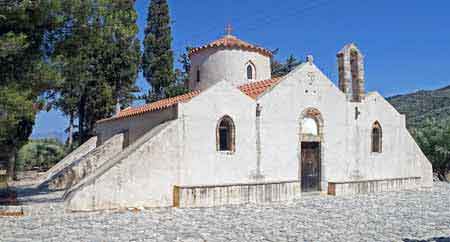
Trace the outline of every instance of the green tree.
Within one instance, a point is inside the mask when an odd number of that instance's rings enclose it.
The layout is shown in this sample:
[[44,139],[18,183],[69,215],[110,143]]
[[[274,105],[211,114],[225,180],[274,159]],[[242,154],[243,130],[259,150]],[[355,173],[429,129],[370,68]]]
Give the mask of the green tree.
[[135,82],[140,59],[139,44],[137,37],[136,14],[132,1],[115,1],[111,0],[93,1],[66,0],[64,28],[61,29],[61,33],[55,44],[54,59],[58,62],[58,66],[64,80],[59,87],[59,98],[55,104],[69,117],[69,137],[75,137],[73,120],[78,119],[77,143],[82,143],[94,134],[95,121],[112,115],[116,109],[130,105],[134,97],[133,92],[138,91]]
[[66,151],[64,145],[57,140],[53,139],[44,139],[40,140],[32,140],[22,147],[18,153],[16,168],[21,171],[26,170],[36,169],[42,170],[46,170],[58,162],[66,155]]
[[[301,61],[297,60],[295,56],[291,54],[286,60],[283,64],[272,57],[271,64],[272,73],[272,77],[279,77],[283,76],[287,74],[293,70],[299,65],[301,64]],[[275,56],[276,55],[278,51],[277,49],[273,52]]]
[[180,55],[178,61],[181,65],[181,69],[175,69],[175,82],[174,82],[169,86],[165,88],[165,97],[172,97],[184,94],[190,91],[187,84],[189,79],[189,74],[191,66],[191,63],[189,58],[188,55],[190,48],[191,47],[186,47],[186,51]]
[[185,52],[181,54],[179,58],[178,57],[178,62],[180,63],[182,68],[181,70],[177,69],[176,72],[178,72],[177,77],[177,82],[182,83],[187,83],[189,79],[189,75],[191,68],[191,62],[189,58],[188,54],[191,48],[192,47],[186,47]]
[[285,65],[284,63],[285,67],[286,74],[290,72],[296,68],[297,66],[301,64],[301,61],[297,60],[295,56],[291,54],[286,60]]
[[142,67],[144,76],[151,86],[152,88],[147,97],[147,102],[153,101],[155,99],[160,99],[164,97],[164,93],[166,88],[173,85],[175,80],[173,68],[173,53],[171,49],[171,42],[172,42],[168,0],[151,0],[148,13],[147,24],[145,31],[144,48],[144,52],[142,60]]
[[116,110],[118,111],[121,106],[128,107],[134,99],[133,93],[138,91],[135,81],[140,63],[140,43],[137,37],[138,29],[136,22],[137,16],[133,5],[134,1],[112,1],[108,7],[106,13],[105,26],[105,37],[106,49],[104,58],[106,63],[105,70],[106,78],[109,84],[113,89],[113,96],[116,101]]
[[440,180],[448,181],[448,176],[450,169],[450,122],[443,125],[441,125],[435,120],[427,120],[421,128],[413,130],[414,136],[418,144],[424,153],[431,162],[433,167],[433,171],[437,174]]
[[2,154],[8,154],[2,159],[9,159],[8,171],[10,178],[15,176],[14,165],[17,150],[29,139],[37,110],[44,107],[46,97],[50,95],[58,78],[51,64],[48,60],[48,54],[51,49],[48,45],[48,40],[60,22],[57,14],[49,14],[56,11],[60,8],[59,1],[42,0],[34,1],[4,1],[0,6],[0,71],[1,75],[0,82],[0,111],[1,115],[0,128],[0,148]]
[[7,87],[0,87],[0,153],[7,154],[5,158],[9,160],[7,167],[9,176],[13,178],[15,177],[16,152],[27,142],[28,138],[31,134],[34,122],[36,111],[33,107],[33,102],[27,98],[27,95],[23,95],[23,91],[15,88]]

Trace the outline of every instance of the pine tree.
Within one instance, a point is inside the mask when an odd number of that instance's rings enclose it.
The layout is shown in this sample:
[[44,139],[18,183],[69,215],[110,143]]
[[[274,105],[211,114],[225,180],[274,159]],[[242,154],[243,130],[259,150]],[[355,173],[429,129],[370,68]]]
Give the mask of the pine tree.
[[165,97],[172,97],[184,94],[190,91],[188,85],[189,74],[191,66],[191,63],[189,58],[188,55],[190,48],[191,47],[186,47],[186,51],[180,55],[178,61],[181,65],[183,69],[178,69],[178,67],[175,71],[175,82],[174,82],[169,86],[165,88]]
[[[134,97],[133,92],[138,91],[135,83],[140,59],[139,44],[137,37],[136,14],[132,1],[120,1],[106,0],[99,2],[93,1],[65,0],[71,3],[63,15],[67,16],[66,26],[56,45],[54,57],[60,64],[60,70],[65,80],[60,86],[60,97],[57,103],[59,108],[68,116],[70,121],[68,131],[77,138],[77,144],[82,143],[95,134],[93,132],[96,121],[112,115],[117,107],[130,105]],[[73,133],[73,119],[78,119],[78,133]]]
[[295,56],[291,54],[287,59],[285,63],[285,68],[286,74],[290,72],[296,68],[297,66],[301,64],[301,61],[298,61],[295,57]]
[[186,51],[180,55],[178,61],[181,65],[182,66],[182,70],[179,70],[179,74],[177,78],[177,81],[181,83],[185,84],[188,82],[190,70],[191,68],[191,63],[188,54],[191,48],[192,47],[186,47]]
[[0,111],[0,159],[11,161],[7,164],[9,176],[15,177],[15,159],[17,151],[26,143],[31,133],[37,111],[44,106],[44,98],[51,93],[57,77],[48,60],[48,50],[47,39],[59,24],[59,20],[50,12],[56,12],[59,7],[59,1],[41,0],[34,1],[3,1],[0,5]]
[[144,47],[144,51],[142,63],[143,73],[147,81],[152,86],[152,90],[147,97],[147,102],[164,97],[165,88],[171,86],[175,80],[173,69],[173,53],[171,49],[171,40],[172,42],[170,22],[169,9],[167,0],[151,0],[148,13],[147,24],[145,31]]
[[[283,64],[279,62],[273,58],[272,59],[271,61],[272,77],[279,77],[283,76],[287,74],[296,68],[296,67],[302,63],[302,62],[298,60],[295,56],[291,54],[286,60]],[[274,50],[274,56],[278,51],[277,49],[275,52]]]

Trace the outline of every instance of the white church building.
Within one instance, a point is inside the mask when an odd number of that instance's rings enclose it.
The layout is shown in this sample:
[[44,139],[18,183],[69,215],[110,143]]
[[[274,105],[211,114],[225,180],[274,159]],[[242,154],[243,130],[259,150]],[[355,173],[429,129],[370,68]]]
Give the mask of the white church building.
[[315,64],[312,56],[288,74],[278,78],[271,78],[271,51],[245,42],[228,33],[221,38],[203,46],[191,49],[189,55],[192,66],[188,85],[192,92],[137,107],[127,108],[111,118],[98,121],[96,128],[98,134],[48,171],[42,182],[51,188],[67,189],[65,196],[66,209],[76,211],[127,208],[170,207],[201,207],[254,202],[259,203],[297,199],[306,193],[350,196],[354,194],[427,188],[432,187],[432,166],[406,129],[404,115],[399,114],[378,92],[365,92],[364,57],[354,44],[346,45],[337,55],[339,78],[337,87]]

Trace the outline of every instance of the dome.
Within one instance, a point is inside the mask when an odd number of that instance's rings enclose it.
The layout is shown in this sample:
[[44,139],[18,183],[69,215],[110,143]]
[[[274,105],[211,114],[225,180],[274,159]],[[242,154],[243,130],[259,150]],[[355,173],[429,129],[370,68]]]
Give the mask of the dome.
[[249,43],[240,39],[228,32],[226,35],[203,46],[192,48],[189,52],[189,57],[191,61],[191,68],[188,85],[190,89],[195,90],[204,89],[214,84],[223,80],[229,81],[233,85],[237,87],[249,83],[256,81],[266,80],[271,78],[271,73],[270,60],[273,54],[269,50]]

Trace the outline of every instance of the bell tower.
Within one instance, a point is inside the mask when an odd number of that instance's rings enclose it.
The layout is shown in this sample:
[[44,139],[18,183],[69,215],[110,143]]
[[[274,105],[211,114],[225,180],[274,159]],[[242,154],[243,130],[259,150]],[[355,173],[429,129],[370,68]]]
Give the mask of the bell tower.
[[364,99],[365,95],[365,85],[364,62],[364,57],[356,46],[355,44],[351,43],[344,46],[342,50],[338,52],[337,56],[339,77],[339,88],[342,92],[346,94],[347,100],[354,102],[360,102]]

